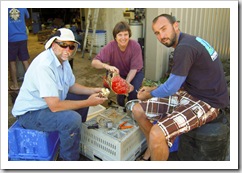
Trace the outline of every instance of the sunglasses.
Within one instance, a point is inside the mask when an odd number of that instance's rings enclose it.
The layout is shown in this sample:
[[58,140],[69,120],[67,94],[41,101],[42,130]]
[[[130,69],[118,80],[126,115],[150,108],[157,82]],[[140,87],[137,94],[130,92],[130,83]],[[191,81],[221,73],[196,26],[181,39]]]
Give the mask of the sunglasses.
[[65,48],[69,47],[70,50],[74,50],[76,46],[74,45],[69,45],[63,42],[56,42],[55,40],[55,43],[59,45],[61,48]]

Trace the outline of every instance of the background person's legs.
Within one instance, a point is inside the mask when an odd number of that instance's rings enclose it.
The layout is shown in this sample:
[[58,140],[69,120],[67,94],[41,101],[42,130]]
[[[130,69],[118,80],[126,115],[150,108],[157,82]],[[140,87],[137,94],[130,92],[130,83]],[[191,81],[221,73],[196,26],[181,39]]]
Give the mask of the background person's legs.
[[11,78],[13,83],[14,84],[9,87],[11,91],[12,90],[19,90],[19,88],[17,78],[17,72],[16,61],[11,61],[9,62],[10,74]]

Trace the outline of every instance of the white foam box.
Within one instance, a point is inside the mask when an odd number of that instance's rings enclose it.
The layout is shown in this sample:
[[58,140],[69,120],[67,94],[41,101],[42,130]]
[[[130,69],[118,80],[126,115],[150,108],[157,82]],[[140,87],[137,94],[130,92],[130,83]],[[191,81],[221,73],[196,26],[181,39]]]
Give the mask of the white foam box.
[[85,121],[87,121],[93,118],[105,110],[107,109],[103,106],[99,104],[100,105],[94,106],[90,106],[88,112],[87,116],[87,120]]
[[[144,152],[147,147],[147,145],[145,137],[134,120],[129,116],[123,112],[123,109],[116,109],[108,108],[97,116],[82,124],[81,136],[81,140],[80,145],[81,154],[87,157],[92,160],[101,161],[133,161],[143,152]],[[127,129],[122,130],[117,128],[119,124],[127,120],[127,126],[131,125],[134,127]],[[112,119],[114,123],[112,128],[107,128],[104,121],[110,121]],[[88,125],[89,126],[98,122],[99,128],[97,129],[88,129]],[[114,120],[111,115],[117,114]]]

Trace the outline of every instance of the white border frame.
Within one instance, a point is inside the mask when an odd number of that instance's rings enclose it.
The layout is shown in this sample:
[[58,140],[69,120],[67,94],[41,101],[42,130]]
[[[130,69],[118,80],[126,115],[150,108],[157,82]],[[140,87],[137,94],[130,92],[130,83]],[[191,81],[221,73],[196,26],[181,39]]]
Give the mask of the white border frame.
[[[238,39],[238,1],[206,1],[208,2],[200,1],[138,1],[86,1],[1,1],[1,169],[70,169],[129,169],[207,169],[238,169],[238,114],[239,116],[238,107]],[[162,8],[230,8],[230,51],[230,62],[232,68],[230,74],[230,87],[231,105],[230,107],[231,115],[230,148],[230,161],[222,161],[210,162],[203,161],[191,162],[193,163],[179,161],[175,163],[171,161],[167,162],[140,162],[126,161],[125,163],[117,161],[93,162],[89,161],[81,162],[74,161],[70,162],[37,161],[8,161],[8,115],[8,91],[8,67],[8,62],[7,58],[8,54],[7,37],[8,22],[7,17],[7,7],[12,8],[12,6],[22,8],[44,8],[48,7],[63,8],[77,8],[78,6],[81,8],[155,8],[159,7]]]

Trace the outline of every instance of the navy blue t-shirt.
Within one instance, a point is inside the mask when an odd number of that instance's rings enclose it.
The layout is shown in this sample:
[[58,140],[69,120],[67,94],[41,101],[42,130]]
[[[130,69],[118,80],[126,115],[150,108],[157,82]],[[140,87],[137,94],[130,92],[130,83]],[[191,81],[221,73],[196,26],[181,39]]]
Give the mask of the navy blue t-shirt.
[[183,76],[187,76],[187,77],[183,85],[183,87],[188,93],[197,98],[209,104],[213,107],[218,108],[222,108],[226,107],[229,103],[229,99],[226,82],[225,78],[222,64],[216,51],[204,40],[198,37],[192,36],[187,34],[181,33],[180,35],[178,44],[174,51],[174,58],[173,56],[174,64],[171,73],[176,75]]

